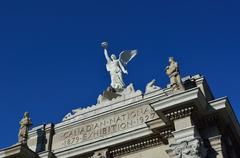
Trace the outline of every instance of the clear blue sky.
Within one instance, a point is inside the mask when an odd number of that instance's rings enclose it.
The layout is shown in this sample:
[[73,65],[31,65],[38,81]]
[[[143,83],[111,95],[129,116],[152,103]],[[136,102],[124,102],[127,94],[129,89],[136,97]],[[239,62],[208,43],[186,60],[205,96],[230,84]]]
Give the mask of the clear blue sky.
[[157,1],[123,0],[119,1],[105,0],[51,1],[8,1],[0,1],[0,101],[1,113],[0,148],[6,147],[17,142],[19,123],[25,110],[29,112],[35,126],[51,122],[56,123],[61,121],[65,114],[76,108],[95,104],[98,96],[110,83],[109,75],[104,67],[106,63],[100,43],[108,40],[110,51],[117,54],[124,49],[138,49],[138,56],[128,64],[129,75],[125,76],[126,83],[133,82],[136,89],[144,90],[146,83],[155,78],[160,86],[165,88],[169,78],[165,75],[164,68],[168,63],[168,56],[174,56],[181,66],[182,76],[193,75],[199,73],[206,77],[215,97],[229,96],[231,102],[238,117],[240,116],[239,100],[240,80],[240,1],[204,0],[199,1],[187,0]]

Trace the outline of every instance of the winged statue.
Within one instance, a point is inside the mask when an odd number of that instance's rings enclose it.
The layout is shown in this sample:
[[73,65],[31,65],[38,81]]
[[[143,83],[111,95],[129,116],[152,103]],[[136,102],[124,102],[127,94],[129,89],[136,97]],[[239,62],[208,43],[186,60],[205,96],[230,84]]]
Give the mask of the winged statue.
[[123,73],[126,74],[129,72],[126,69],[127,64],[137,55],[137,50],[130,50],[122,51],[120,54],[118,60],[115,54],[113,54],[109,57],[107,49],[108,45],[108,43],[106,42],[102,42],[101,46],[104,48],[104,54],[107,61],[106,67],[108,72],[110,72],[111,82],[111,88],[112,88],[117,91],[124,89],[125,85],[124,81],[123,80]]

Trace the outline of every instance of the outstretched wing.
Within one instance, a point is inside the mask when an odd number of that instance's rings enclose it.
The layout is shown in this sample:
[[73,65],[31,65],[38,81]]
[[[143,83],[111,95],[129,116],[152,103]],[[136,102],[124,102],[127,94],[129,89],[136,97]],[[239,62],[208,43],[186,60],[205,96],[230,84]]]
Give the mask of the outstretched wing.
[[119,59],[121,63],[125,66],[126,66],[129,61],[137,55],[137,50],[125,50],[127,51],[122,51],[119,56]]

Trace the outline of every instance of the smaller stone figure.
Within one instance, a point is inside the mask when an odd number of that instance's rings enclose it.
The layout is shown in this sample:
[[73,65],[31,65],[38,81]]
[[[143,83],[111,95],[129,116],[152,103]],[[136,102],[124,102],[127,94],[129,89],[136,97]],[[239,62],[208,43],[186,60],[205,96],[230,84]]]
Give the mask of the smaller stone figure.
[[169,57],[169,66],[166,67],[166,73],[169,77],[170,79],[170,83],[173,91],[182,90],[185,88],[183,87],[180,75],[178,64],[176,61],[175,62],[173,57]]
[[22,144],[27,144],[28,134],[29,127],[32,125],[32,122],[30,118],[29,119],[29,114],[30,113],[26,112],[25,111],[23,119],[20,121],[20,125],[19,136],[19,140],[18,142]]

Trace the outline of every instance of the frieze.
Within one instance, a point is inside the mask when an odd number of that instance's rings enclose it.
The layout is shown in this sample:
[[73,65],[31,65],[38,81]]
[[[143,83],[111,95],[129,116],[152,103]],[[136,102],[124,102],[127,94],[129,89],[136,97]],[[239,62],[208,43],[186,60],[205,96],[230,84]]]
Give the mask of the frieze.
[[65,147],[95,139],[106,137],[109,135],[126,130],[136,127],[140,125],[145,124],[145,122],[153,120],[158,118],[158,117],[151,107],[148,105],[143,105],[124,111],[111,113],[111,115],[109,115],[101,117],[95,119],[90,122],[82,123],[79,126],[64,130],[65,131],[56,131],[55,140],[56,143],[61,145],[57,145],[55,146],[61,147]]

